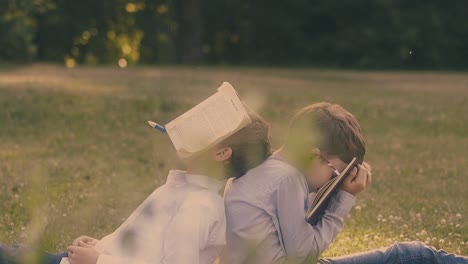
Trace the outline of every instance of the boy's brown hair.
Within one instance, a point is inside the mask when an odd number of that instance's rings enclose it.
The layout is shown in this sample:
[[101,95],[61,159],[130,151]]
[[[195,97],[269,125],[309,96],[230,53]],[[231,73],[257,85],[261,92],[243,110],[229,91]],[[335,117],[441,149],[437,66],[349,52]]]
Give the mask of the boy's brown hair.
[[250,117],[252,121],[251,123],[220,143],[219,146],[224,147],[230,147],[232,150],[232,155],[229,161],[228,169],[230,174],[229,176],[238,178],[244,175],[249,170],[263,163],[271,154],[270,126],[262,117],[255,113],[249,112]]
[[290,133],[289,137],[294,137],[295,130],[300,129],[305,123],[314,126],[309,129],[318,129],[319,138],[317,147],[323,152],[329,155],[333,155],[337,156],[344,162],[349,163],[353,157],[357,157],[359,163],[363,162],[366,150],[364,138],[362,134],[360,126],[356,118],[349,112],[339,105],[323,102],[309,105],[303,108],[296,113],[291,122]]

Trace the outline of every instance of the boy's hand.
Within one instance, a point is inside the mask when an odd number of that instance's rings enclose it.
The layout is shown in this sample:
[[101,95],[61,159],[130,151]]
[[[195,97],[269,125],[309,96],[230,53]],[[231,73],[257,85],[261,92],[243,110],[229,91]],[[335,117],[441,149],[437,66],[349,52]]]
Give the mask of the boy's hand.
[[93,246],[94,246],[100,241],[96,239],[88,236],[80,236],[72,242],[72,246],[82,246],[83,244],[87,244]]
[[369,174],[371,178],[372,174],[372,170],[371,165],[366,162],[363,162],[362,165],[367,171],[369,177]]
[[369,164],[364,163],[361,165],[357,165],[357,167],[353,168],[349,175],[344,179],[341,189],[355,196],[362,191],[371,183],[372,179],[371,169]]
[[68,256],[70,260],[71,263],[76,264],[96,264],[100,254],[99,253],[94,247],[85,243],[84,245],[88,245],[86,246],[72,246],[68,247]]

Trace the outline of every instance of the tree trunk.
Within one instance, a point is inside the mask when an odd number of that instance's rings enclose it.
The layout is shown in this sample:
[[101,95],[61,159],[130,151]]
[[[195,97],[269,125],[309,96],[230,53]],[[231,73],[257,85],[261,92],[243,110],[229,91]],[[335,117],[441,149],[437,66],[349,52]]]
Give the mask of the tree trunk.
[[201,0],[178,0],[176,3],[177,17],[176,19],[179,23],[176,45],[177,51],[177,62],[183,64],[192,64],[201,63],[203,58],[202,49],[202,41],[203,27],[201,11]]

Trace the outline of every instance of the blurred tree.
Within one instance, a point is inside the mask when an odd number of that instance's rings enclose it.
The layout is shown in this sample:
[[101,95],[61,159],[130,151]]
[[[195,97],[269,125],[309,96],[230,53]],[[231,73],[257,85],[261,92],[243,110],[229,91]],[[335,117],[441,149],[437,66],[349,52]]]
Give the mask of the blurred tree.
[[1,1],[0,8],[0,59],[11,60],[17,60],[25,62],[33,60],[36,56],[37,50],[37,46],[34,41],[35,34],[37,29],[37,21],[35,18],[36,15],[42,14],[54,8],[53,2],[46,0],[38,0],[34,1],[28,0],[12,0],[8,1]]
[[101,0],[2,0],[0,4],[0,59],[28,61],[35,58],[47,61],[64,61],[70,66],[80,63],[116,63],[122,59],[129,63],[216,63],[268,65],[308,65],[332,67],[391,68],[428,68],[437,69],[466,68],[468,64],[468,17],[465,13],[468,8],[468,1],[456,0],[443,2],[436,0],[376,0],[341,1],[337,0],[291,0],[287,2],[275,0]]
[[202,38],[203,28],[201,10],[201,0],[174,0],[175,15],[175,19],[178,23],[176,40],[177,58],[177,63],[200,63],[202,60]]
[[141,43],[141,62],[146,63],[176,63],[177,61],[175,43],[177,32],[177,22],[175,21],[173,13],[174,9],[170,2],[171,1],[163,1],[145,0],[145,7],[136,18],[136,24],[140,26],[145,35]]

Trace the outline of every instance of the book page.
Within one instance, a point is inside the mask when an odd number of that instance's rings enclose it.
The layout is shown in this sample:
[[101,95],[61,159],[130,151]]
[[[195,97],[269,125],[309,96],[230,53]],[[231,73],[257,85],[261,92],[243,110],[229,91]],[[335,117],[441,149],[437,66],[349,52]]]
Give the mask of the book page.
[[168,134],[176,149],[182,157],[190,156],[193,153],[200,152],[208,147],[218,143],[251,122],[249,117],[241,101],[233,87],[225,81],[222,86],[218,88],[218,92],[165,126]]
[[314,208],[322,198],[325,193],[330,187],[331,184],[337,180],[337,176],[329,181],[319,189],[315,196],[313,201],[311,205],[311,208]]

